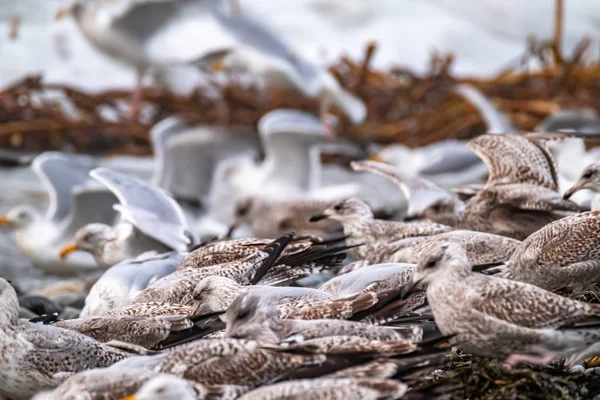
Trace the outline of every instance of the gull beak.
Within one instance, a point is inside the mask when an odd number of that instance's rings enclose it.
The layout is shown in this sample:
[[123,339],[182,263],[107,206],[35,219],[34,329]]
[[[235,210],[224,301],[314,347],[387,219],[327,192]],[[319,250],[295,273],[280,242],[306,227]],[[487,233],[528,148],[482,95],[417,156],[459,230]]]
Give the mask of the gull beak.
[[64,7],[58,10],[55,15],[55,20],[59,20],[63,18],[68,15],[71,15],[74,9],[74,4],[71,4],[71,5]]
[[12,224],[13,221],[9,218],[6,216],[0,216],[0,226],[3,225],[8,225]]
[[576,192],[585,188],[585,183],[580,180],[574,185],[564,193],[563,197],[564,199],[568,199],[573,196]]
[[210,71],[214,73],[219,72],[221,72],[225,70],[225,67],[224,58],[219,58],[219,59],[211,63],[210,67]]
[[369,161],[373,161],[378,162],[385,163],[385,161],[381,155],[380,153],[374,153],[376,154],[372,154],[368,159]]
[[71,253],[75,251],[79,250],[78,246],[74,244],[69,244],[64,247],[61,250],[59,254],[59,258],[62,260],[63,260]]
[[314,215],[311,218],[310,216],[309,222],[315,222],[323,220],[328,218],[328,216],[326,214],[322,213]]
[[404,286],[399,295],[400,299],[403,300],[407,299],[415,290],[419,285],[421,283],[422,279],[413,280],[412,281],[404,285]]
[[404,219],[404,221],[414,221],[422,219],[422,216],[418,213],[408,214]]
[[131,396],[124,397],[119,400],[136,400],[136,396],[135,395],[131,395]]

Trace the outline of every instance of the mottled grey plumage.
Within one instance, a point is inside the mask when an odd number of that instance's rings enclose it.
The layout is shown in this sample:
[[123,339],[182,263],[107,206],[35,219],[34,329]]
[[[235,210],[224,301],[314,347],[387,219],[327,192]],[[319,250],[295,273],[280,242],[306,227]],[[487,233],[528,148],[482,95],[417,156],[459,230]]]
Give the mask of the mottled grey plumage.
[[248,291],[262,298],[273,302],[278,305],[282,305],[283,312],[291,307],[287,304],[308,300],[315,301],[333,299],[334,296],[316,289],[297,287],[274,287],[261,285],[245,286],[239,284],[233,280],[225,277],[217,276],[210,276],[202,280],[196,287],[193,292],[194,303],[193,307],[195,315],[203,315],[226,310],[239,295]]
[[325,356],[319,354],[305,355],[262,349],[257,342],[237,339],[212,339],[197,341],[177,347],[166,355],[157,366],[156,370],[161,372],[168,373],[203,384],[212,385],[223,385],[232,384],[253,387],[274,381],[293,372],[297,368],[322,364],[326,360]]
[[470,263],[463,248],[455,243],[446,243],[430,248],[428,252],[422,254],[414,276],[414,282],[427,283],[427,297],[437,324],[444,335],[454,335],[459,348],[477,355],[501,358],[516,354],[537,354],[563,357],[586,347],[600,338],[600,328],[597,324],[600,313],[600,306],[576,301],[529,284],[472,272]]
[[193,325],[186,315],[174,315],[150,316],[139,316],[119,315],[99,316],[59,321],[51,325],[58,327],[81,333],[102,342],[119,341],[133,344],[147,348],[152,348],[168,337],[171,332],[189,328]]
[[14,400],[28,399],[38,392],[55,388],[68,375],[89,369],[106,367],[128,357],[127,353],[110,347],[79,333],[51,326],[33,324],[18,318],[18,302],[16,293],[6,280],[0,278],[0,329],[2,333],[0,340],[0,392]]
[[456,242],[463,246],[471,263],[477,265],[497,264],[507,261],[521,242],[515,239],[483,232],[464,230],[458,230],[425,237],[408,238],[384,245],[370,246],[368,256],[365,260],[372,264],[401,262],[416,263],[421,253],[430,245],[443,242]]
[[600,245],[597,238],[600,233],[600,212],[589,212],[564,218],[547,225],[527,238],[516,250],[503,268],[500,276],[507,278],[530,283],[548,290],[555,290],[571,286],[581,289],[600,281]]
[[156,301],[189,305],[193,305],[193,290],[203,279],[209,276],[223,276],[228,277],[244,285],[249,285],[252,276],[263,261],[269,257],[268,253],[261,251],[255,251],[254,254],[247,257],[241,261],[234,261],[202,268],[191,268],[179,270],[165,277],[160,279],[137,295],[133,303],[144,303]]
[[368,257],[369,245],[388,243],[411,237],[427,236],[450,231],[450,227],[428,221],[410,222],[387,221],[375,219],[370,207],[358,199],[349,199],[337,203],[311,218],[312,222],[324,219],[332,219],[342,223],[347,244],[351,246],[364,245],[350,249],[353,257],[359,260]]
[[281,318],[276,306],[270,299],[262,297],[256,293],[245,293],[237,298],[227,310],[227,321],[226,336],[233,337],[258,340],[262,343],[276,343],[292,335],[301,337],[305,340],[317,339],[327,337],[350,336],[379,341],[419,341],[422,337],[422,329],[416,326],[407,326],[399,328],[385,327],[379,327],[359,322],[331,319],[320,319],[306,320]]
[[251,400],[308,399],[320,400],[333,399],[358,400],[398,399],[404,396],[408,389],[408,386],[399,381],[368,378],[346,378],[330,379],[320,378],[322,379],[293,380],[262,387],[254,390],[241,397],[240,400]]

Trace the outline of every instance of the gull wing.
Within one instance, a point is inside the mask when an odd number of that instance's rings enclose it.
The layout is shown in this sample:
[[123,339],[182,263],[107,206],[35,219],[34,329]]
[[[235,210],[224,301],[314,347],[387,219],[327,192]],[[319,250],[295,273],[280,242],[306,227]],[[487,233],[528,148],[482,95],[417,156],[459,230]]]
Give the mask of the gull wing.
[[71,212],[74,205],[73,191],[76,186],[83,185],[90,182],[89,173],[94,167],[77,161],[71,158],[56,152],[45,152],[34,159],[32,167],[41,180],[49,195],[49,204],[46,217],[49,221],[56,223],[60,223],[66,219]]
[[485,134],[468,141],[467,146],[485,162],[489,169],[489,174],[486,186],[493,186],[507,184],[530,184],[544,187],[554,191],[558,191],[558,186],[556,168],[554,161],[547,148],[542,144],[523,135],[515,134],[496,135]]
[[175,250],[185,250],[191,242],[185,218],[181,209],[175,200],[163,190],[124,174],[105,168],[97,168],[90,172],[91,176],[109,188],[119,200],[120,204],[115,206],[116,210],[120,212],[123,219],[131,223],[141,232]]
[[370,172],[385,177],[398,185],[405,195],[409,202],[409,215],[415,212],[416,209],[422,209],[427,207],[436,201],[445,198],[454,198],[454,196],[436,185],[430,181],[411,173],[405,172],[394,166],[380,162],[363,160],[359,161],[351,162],[351,166],[355,171]]

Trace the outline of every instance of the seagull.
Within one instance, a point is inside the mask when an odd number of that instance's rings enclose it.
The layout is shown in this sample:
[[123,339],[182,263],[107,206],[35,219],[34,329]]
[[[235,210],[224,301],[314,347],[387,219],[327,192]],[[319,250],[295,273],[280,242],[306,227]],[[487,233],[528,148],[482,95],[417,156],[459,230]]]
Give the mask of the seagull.
[[125,260],[108,269],[94,284],[90,290],[85,300],[85,304],[81,312],[80,317],[86,317],[102,315],[111,310],[130,305],[137,294],[159,279],[175,271],[180,262],[184,259],[185,255],[178,252],[171,252],[162,255],[150,256],[143,255],[133,260]]
[[192,242],[192,236],[187,227],[187,223],[180,207],[168,194],[150,184],[138,180],[127,175],[104,168],[98,168],[90,171],[90,176],[103,184],[114,193],[120,203],[113,206],[120,214],[121,218],[119,223],[113,227],[109,225],[97,223],[87,225],[76,231],[74,243],[65,246],[59,254],[63,258],[78,249],[92,254],[98,265],[106,269],[124,260],[137,257],[143,253],[150,251],[166,252],[172,250],[185,251]]
[[49,202],[45,215],[41,215],[35,208],[27,205],[21,205],[9,210],[7,214],[0,217],[0,225],[6,225],[16,230],[18,246],[34,264],[38,268],[51,274],[70,275],[93,271],[97,266],[91,256],[84,254],[80,254],[68,260],[59,259],[58,252],[81,227],[93,222],[112,223],[116,216],[112,206],[116,199],[113,194],[98,185],[88,175],[93,167],[56,152],[45,152],[34,159],[32,167],[48,192]]
[[157,374],[142,385],[133,395],[121,398],[121,400],[171,400],[175,399],[182,400],[191,400],[215,398],[216,399],[234,399],[243,394],[246,390],[241,386],[227,385],[212,387],[167,374]]
[[403,294],[411,293],[411,288],[419,284],[427,284],[427,298],[437,324],[444,335],[453,335],[459,348],[474,355],[504,359],[510,366],[521,362],[548,363],[554,358],[568,356],[596,342],[600,336],[600,330],[595,322],[600,314],[600,307],[567,298],[530,284],[472,272],[472,267],[463,248],[457,243],[441,243],[422,254],[413,277],[413,283],[406,287]]
[[320,379],[291,380],[264,386],[254,390],[238,398],[241,400],[249,400],[253,399],[260,400],[282,398],[345,399],[352,400],[399,399],[403,397],[408,390],[408,386],[401,381],[369,378],[340,378],[336,379],[318,378]]
[[[233,12],[225,0],[164,1],[90,0],[75,0],[70,7],[63,9],[56,17],[72,14],[80,30],[89,42],[106,54],[135,68],[137,72],[137,82],[132,101],[132,115],[137,116],[142,98],[141,83],[144,71],[150,67],[163,68],[171,65],[196,63],[201,65],[212,64],[240,48],[252,49],[264,57],[280,64],[290,78],[308,96],[323,99],[326,108],[330,102],[339,106],[355,124],[360,123],[366,118],[367,110],[363,102],[341,88],[333,76],[324,68],[319,67],[300,57],[275,33],[263,24],[248,17],[245,13]],[[211,41],[204,41],[204,37],[211,37]]]
[[[552,139],[565,137],[561,135],[540,133],[518,134],[511,133],[501,135],[485,134],[469,141],[468,146],[485,162],[489,169],[488,179],[484,187],[474,190],[473,194],[466,202],[447,196],[429,186],[425,192],[429,198],[437,199],[427,201],[427,206],[411,217],[426,217],[436,219],[437,215],[443,217],[446,222],[451,221],[457,228],[487,232],[522,240],[548,223],[582,210],[580,206],[570,201],[564,200],[558,191],[558,178],[554,161],[544,142]],[[390,166],[372,162],[368,166],[363,163],[359,168],[387,176],[402,186],[406,175]]]
[[564,199],[570,199],[573,195],[581,190],[587,189],[592,191],[594,194],[592,198],[591,209],[593,211],[600,211],[600,196],[597,194],[600,190],[600,162],[596,162],[589,165],[584,169],[579,178],[572,187],[567,190],[564,194]]
[[51,326],[34,324],[18,318],[19,307],[16,292],[6,280],[0,278],[0,328],[4,334],[0,337],[0,347],[5,350],[0,356],[0,393],[16,400],[31,398],[36,392],[52,389],[60,384],[62,380],[72,374],[89,369],[107,367],[130,356],[130,354],[106,345],[79,333]]
[[593,284],[600,281],[600,262],[596,234],[600,228],[600,212],[587,212],[563,218],[547,225],[531,235],[518,246],[512,256],[501,269],[500,276],[510,279],[530,283],[547,290],[556,290],[568,287],[573,287],[577,289],[584,289]]
[[324,125],[314,116],[305,112],[291,109],[276,109],[262,116],[258,123],[258,130],[265,155],[264,160],[257,164],[253,159],[243,159],[226,172],[226,178],[231,184],[240,199],[251,197],[258,197],[264,201],[288,200],[309,196],[314,199],[327,200],[348,196],[356,188],[352,185],[336,185],[327,191],[322,186],[322,169],[320,159],[320,151],[315,146],[326,142],[326,131]]
[[291,336],[299,336],[306,340],[317,339],[326,337],[345,336],[359,337],[371,340],[388,341],[410,341],[415,342],[422,339],[422,329],[417,326],[391,327],[380,327],[360,322],[332,319],[316,319],[308,320],[281,318],[271,298],[264,296],[258,291],[253,289],[237,297],[228,308],[226,317],[227,321],[226,337],[240,338],[257,340],[262,343],[277,343]]
[[406,222],[380,220],[376,219],[368,205],[357,199],[349,199],[337,203],[322,212],[311,217],[312,222],[328,219],[339,221],[343,225],[344,233],[347,237],[346,241],[349,246],[353,246],[366,244],[366,246],[355,247],[350,250],[354,258],[358,260],[367,258],[369,245],[385,242],[393,242],[405,238],[427,236],[449,231],[453,229],[447,226],[428,221]]

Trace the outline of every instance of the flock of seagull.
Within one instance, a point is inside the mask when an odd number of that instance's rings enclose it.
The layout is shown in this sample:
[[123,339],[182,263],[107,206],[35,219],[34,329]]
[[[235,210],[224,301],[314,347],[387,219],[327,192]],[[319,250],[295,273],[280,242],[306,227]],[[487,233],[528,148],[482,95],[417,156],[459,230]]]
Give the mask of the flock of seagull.
[[[600,192],[600,163],[593,163],[567,188],[559,189],[560,172],[547,145],[571,143],[566,134],[537,132],[484,134],[469,141],[440,144],[471,149],[488,169],[487,181],[470,181],[475,161],[458,165],[452,153],[431,151],[423,170],[445,163],[458,179],[464,170],[465,183],[451,192],[408,168],[380,161],[392,147],[365,157],[364,150],[340,140],[332,144],[320,119],[296,110],[274,110],[258,123],[259,141],[218,128],[188,126],[172,117],[156,125],[151,132],[156,155],[146,173],[128,174],[115,162],[53,152],[39,154],[30,164],[49,194],[46,214],[26,204],[17,205],[0,218],[7,231],[14,231],[21,252],[48,275],[84,276],[92,283],[78,311],[66,316],[52,298],[19,293],[19,283],[0,279],[0,392],[10,399],[161,399],[398,398],[417,391],[411,385],[443,363],[451,345],[473,355],[501,359],[509,366],[524,362],[544,364],[563,357],[571,366],[594,354],[600,339],[600,306],[572,299],[567,293],[579,293],[600,280],[599,218],[593,199],[577,203],[568,199],[584,188]],[[323,165],[319,157],[324,148],[355,160]],[[477,109],[492,106],[469,98]],[[244,186],[237,180],[240,173],[246,177]]]
[[[432,398],[440,393],[416,389],[414,384],[444,363],[452,346],[476,356],[500,359],[510,367],[523,362],[541,364],[564,358],[570,367],[597,353],[600,340],[600,305],[573,300],[573,296],[600,281],[600,217],[597,197],[582,195],[583,188],[600,193],[600,155],[586,150],[581,138],[597,139],[598,118],[587,111],[567,110],[548,118],[536,132],[519,132],[476,88],[458,84],[454,91],[481,113],[489,132],[467,142],[450,140],[414,150],[398,145],[366,149],[341,139],[331,142],[331,122],[297,110],[281,109],[266,113],[257,124],[258,135],[238,127],[191,126],[172,116],[152,127],[153,160],[137,170],[110,160],[48,152],[37,156],[29,166],[47,190],[48,206],[45,214],[29,204],[19,204],[0,217],[0,224],[15,240],[24,257],[47,275],[70,279],[46,292],[72,291],[73,276],[90,284],[69,300],[70,314],[56,297],[24,293],[18,279],[0,281],[0,393],[11,400],[30,399],[395,399],[414,394]],[[273,35],[237,13],[222,11],[223,1],[138,1],[118,2],[78,1],[69,9],[90,41],[111,55],[128,60],[140,71],[157,64],[155,56],[200,59],[199,55],[160,53],[171,31],[199,12],[231,42],[202,56],[211,62],[228,54],[234,38],[287,63],[291,73],[310,95],[328,95],[358,123],[366,108],[330,82],[326,73],[296,57]],[[322,163],[322,154],[331,155],[336,163]],[[135,24],[144,15],[157,15]]]

